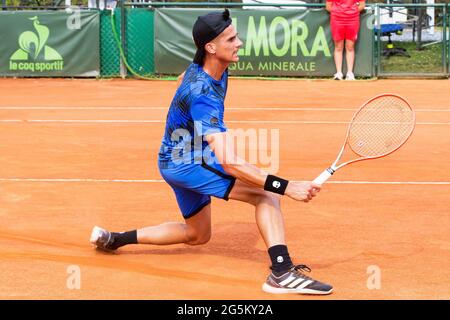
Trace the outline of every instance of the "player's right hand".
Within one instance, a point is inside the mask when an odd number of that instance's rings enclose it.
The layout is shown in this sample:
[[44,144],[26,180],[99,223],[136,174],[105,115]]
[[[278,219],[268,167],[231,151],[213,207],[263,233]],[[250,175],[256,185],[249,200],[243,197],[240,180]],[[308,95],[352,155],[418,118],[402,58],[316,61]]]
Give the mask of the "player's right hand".
[[307,181],[302,181],[298,182],[290,181],[285,191],[285,195],[286,195],[295,200],[300,201],[309,202],[312,198],[316,196],[319,191],[321,186]]

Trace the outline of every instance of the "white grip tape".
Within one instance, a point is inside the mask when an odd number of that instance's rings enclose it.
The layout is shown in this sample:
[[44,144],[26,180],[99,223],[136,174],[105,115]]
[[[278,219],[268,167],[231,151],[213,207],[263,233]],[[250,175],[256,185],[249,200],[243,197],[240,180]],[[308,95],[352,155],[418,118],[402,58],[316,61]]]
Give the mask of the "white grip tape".
[[313,183],[320,185],[322,185],[324,183],[331,177],[332,173],[331,173],[328,168],[327,170],[324,170],[317,178],[313,180]]

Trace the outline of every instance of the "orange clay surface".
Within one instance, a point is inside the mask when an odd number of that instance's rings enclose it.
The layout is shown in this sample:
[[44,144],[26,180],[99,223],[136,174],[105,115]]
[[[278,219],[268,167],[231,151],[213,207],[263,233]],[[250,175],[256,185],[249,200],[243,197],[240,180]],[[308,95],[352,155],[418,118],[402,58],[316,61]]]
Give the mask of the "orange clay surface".
[[[213,236],[210,242],[202,246],[175,245],[163,247],[139,245],[126,246],[113,254],[99,252],[90,247],[89,238],[92,227],[98,225],[114,231],[128,230],[169,221],[182,221],[172,190],[161,179],[157,166],[157,155],[164,128],[165,116],[176,86],[173,81],[36,79],[0,79],[0,299],[440,299],[450,299],[450,82],[446,80],[386,80],[345,82],[297,80],[275,81],[231,79],[226,104],[225,120],[229,128],[279,129],[279,175],[294,180],[313,179],[333,161],[345,135],[347,124],[356,108],[374,95],[387,92],[400,94],[409,100],[417,113],[417,125],[412,138],[397,152],[383,159],[357,163],[337,172],[313,201],[307,204],[286,198],[282,200],[288,247],[295,262],[309,265],[312,270],[311,276],[334,286],[334,294],[324,297],[293,295],[272,295],[262,292],[261,286],[269,272],[269,258],[255,222],[253,207],[244,203],[214,199],[212,205]],[[81,289],[69,289],[71,265],[79,267]],[[373,270],[380,270],[380,287],[373,289]]]

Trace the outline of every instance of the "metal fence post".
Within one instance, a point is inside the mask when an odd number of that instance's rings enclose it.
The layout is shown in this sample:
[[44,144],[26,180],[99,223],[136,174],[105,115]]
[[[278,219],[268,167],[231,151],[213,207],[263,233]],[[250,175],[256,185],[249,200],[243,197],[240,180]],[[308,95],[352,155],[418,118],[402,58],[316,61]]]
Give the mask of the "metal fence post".
[[376,9],[376,5],[374,5],[370,4],[370,8],[373,15],[373,20],[371,21],[372,25],[372,72],[372,77],[376,77],[377,76],[376,63],[376,59],[377,59],[376,55],[377,49],[377,38],[375,32],[375,27]]
[[377,19],[377,62],[376,60],[377,66],[377,72],[376,76],[378,77],[380,75],[381,71],[381,38],[380,40],[381,34],[381,28],[380,9],[380,4],[377,3],[376,5]]
[[[126,43],[126,15],[125,0],[120,0],[120,12],[121,22],[120,31],[121,44],[123,52],[123,53],[125,60],[127,56]],[[123,60],[124,59],[120,59],[120,75],[122,78],[126,78],[127,74],[127,69]]]
[[447,47],[447,35],[446,37],[447,29],[447,6],[443,6],[442,33],[443,31],[442,38],[442,56],[443,70],[444,74],[448,74],[448,66]]
[[444,6],[443,11],[444,9],[443,22],[443,39],[444,53],[446,61],[445,66],[445,71],[448,77],[449,75],[450,77],[450,41],[447,37],[447,32],[450,30],[449,25],[448,15],[449,13],[450,4],[448,4]]

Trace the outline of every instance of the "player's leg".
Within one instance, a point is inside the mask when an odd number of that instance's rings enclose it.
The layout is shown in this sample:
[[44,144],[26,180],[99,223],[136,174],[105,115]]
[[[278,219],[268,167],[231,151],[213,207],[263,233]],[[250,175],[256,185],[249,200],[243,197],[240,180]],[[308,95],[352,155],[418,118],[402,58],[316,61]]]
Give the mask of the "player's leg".
[[209,196],[200,194],[193,191],[178,187],[173,187],[180,210],[186,222],[168,222],[135,230],[120,233],[114,232],[110,232],[104,229],[97,227],[93,229],[90,242],[100,249],[111,250],[115,250],[125,245],[132,244],[142,244],[165,245],[181,243],[192,245],[200,245],[208,242],[211,235],[211,200]]
[[241,201],[254,205],[257,225],[268,249],[268,253],[272,263],[271,267],[272,271],[263,286],[263,290],[270,293],[294,293],[317,294],[328,294],[332,292],[332,287],[306,276],[303,271],[311,271],[308,267],[304,265],[294,266],[289,255],[285,240],[285,234],[284,221],[280,206],[280,196],[252,186],[238,180],[237,179],[229,195],[230,199]]
[[252,205],[255,207],[255,216],[258,227],[267,247],[269,248],[276,245],[285,245],[284,222],[280,207],[280,196],[276,194],[249,185],[239,180],[236,180],[235,184],[228,197],[233,200],[243,201]]
[[210,239],[211,235],[211,205],[209,204],[200,210],[197,214],[185,219],[185,223],[177,222],[167,222],[159,225],[147,227],[137,230],[137,240],[139,244],[167,245],[172,244],[183,243],[191,245],[198,245],[207,243]]
[[[281,213],[280,204],[280,195],[266,191],[260,188],[256,188],[236,179],[225,172],[223,168],[216,162],[209,164],[205,163],[195,171],[196,175],[203,177],[204,181],[209,181],[196,186],[196,191],[202,193],[206,193],[212,196],[226,200],[232,199],[245,202],[251,204],[255,207],[255,216],[257,224],[267,247],[285,246],[284,227],[283,217]],[[287,269],[293,265],[286,250],[279,254],[285,257],[284,262],[280,262],[280,266]]]

